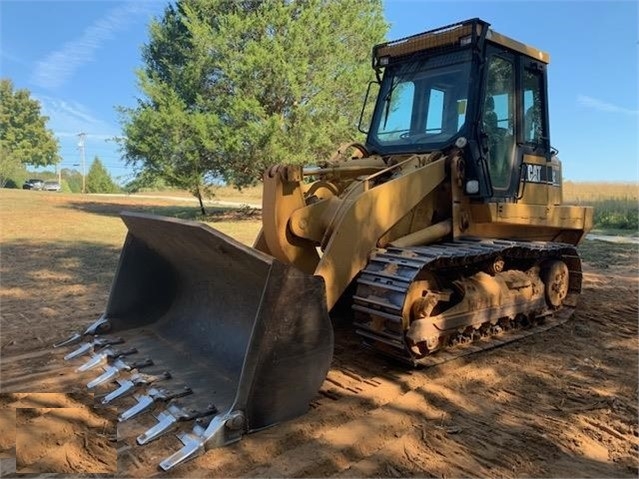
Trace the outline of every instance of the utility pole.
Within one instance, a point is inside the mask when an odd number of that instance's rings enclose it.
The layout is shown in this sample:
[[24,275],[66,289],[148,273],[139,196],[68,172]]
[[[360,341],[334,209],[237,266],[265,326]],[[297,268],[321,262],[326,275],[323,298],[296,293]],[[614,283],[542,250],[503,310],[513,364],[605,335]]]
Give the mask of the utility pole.
[[78,146],[80,151],[82,168],[82,193],[85,194],[86,192],[86,183],[85,179],[86,175],[85,168],[85,141],[86,133],[82,132],[78,134],[79,139]]

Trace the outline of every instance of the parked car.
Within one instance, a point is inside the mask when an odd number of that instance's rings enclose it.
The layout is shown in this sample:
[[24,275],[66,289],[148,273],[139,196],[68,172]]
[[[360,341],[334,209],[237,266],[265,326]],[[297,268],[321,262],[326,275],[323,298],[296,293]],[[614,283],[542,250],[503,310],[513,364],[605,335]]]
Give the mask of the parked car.
[[43,188],[44,184],[43,180],[38,179],[29,179],[24,183],[22,188],[26,190],[40,190]]
[[51,180],[49,181],[45,181],[42,188],[45,191],[60,191],[61,187],[60,183],[56,181]]

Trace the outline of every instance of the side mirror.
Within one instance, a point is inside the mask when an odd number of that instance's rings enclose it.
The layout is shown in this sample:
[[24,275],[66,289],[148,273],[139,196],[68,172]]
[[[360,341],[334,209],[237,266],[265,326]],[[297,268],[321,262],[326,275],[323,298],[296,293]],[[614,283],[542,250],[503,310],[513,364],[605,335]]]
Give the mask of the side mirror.
[[543,136],[542,135],[539,139],[539,144],[538,142],[537,148],[541,148],[544,153],[547,160],[547,161],[551,161],[552,155],[552,148],[550,144],[550,140],[549,137]]
[[[379,81],[371,81],[368,85],[358,124],[358,130],[362,133],[367,134],[369,130],[377,97],[379,93],[380,85]],[[369,103],[370,98],[374,99]]]

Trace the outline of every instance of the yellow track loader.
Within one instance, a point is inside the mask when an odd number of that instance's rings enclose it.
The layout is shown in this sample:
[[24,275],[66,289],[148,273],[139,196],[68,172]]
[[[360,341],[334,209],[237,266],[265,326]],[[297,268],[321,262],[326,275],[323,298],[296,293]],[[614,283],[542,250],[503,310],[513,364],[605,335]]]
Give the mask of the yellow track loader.
[[246,434],[304,414],[327,374],[333,355],[332,315],[338,303],[347,306],[355,332],[366,346],[410,366],[426,365],[443,349],[454,352],[459,343],[485,342],[511,328],[531,327],[571,315],[581,289],[581,263],[575,247],[592,226],[592,209],[562,204],[562,166],[550,144],[546,72],[549,55],[493,31],[485,21],[473,19],[373,47],[372,64],[378,81],[370,83],[359,127],[366,132],[366,143],[343,145],[331,159],[319,160],[311,167],[279,165],[268,168],[263,177],[263,226],[252,249],[203,224],[143,214],[123,213],[128,232],[105,313],[83,332],[56,346],[82,343],[65,358],[91,357],[77,369],[101,371],[87,386],[99,392],[109,385],[100,402],[116,404],[127,395],[132,406],[120,413],[121,422],[154,410],[158,423],[136,439],[142,445],[176,428],[182,447],[158,465],[165,471],[209,448],[230,444]]

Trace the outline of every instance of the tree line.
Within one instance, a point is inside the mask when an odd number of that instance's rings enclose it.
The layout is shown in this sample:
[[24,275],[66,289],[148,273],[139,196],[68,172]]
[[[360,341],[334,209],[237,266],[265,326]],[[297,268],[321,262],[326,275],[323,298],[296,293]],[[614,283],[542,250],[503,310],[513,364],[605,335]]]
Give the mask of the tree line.
[[[149,23],[148,41],[142,48],[142,65],[136,73],[140,95],[134,108],[118,108],[122,130],[119,141],[122,157],[136,172],[134,183],[139,187],[159,181],[166,185],[189,190],[197,197],[204,213],[202,198],[207,195],[209,185],[221,181],[239,188],[256,183],[269,165],[314,163],[326,159],[339,144],[358,139],[357,126],[366,85],[373,77],[370,61],[371,46],[384,40],[388,27],[380,0],[178,0],[167,5],[162,15]],[[38,160],[49,164],[57,162],[55,140],[44,134],[49,148]],[[19,161],[32,161],[22,154]]]
[[62,168],[59,175],[51,171],[34,171],[24,168],[18,173],[7,179],[0,187],[9,188],[20,188],[26,179],[35,178],[45,181],[58,181],[60,178],[61,191],[69,193],[83,193],[83,184],[87,193],[116,193],[122,191],[121,187],[113,181],[110,175],[98,157],[95,157],[84,180],[81,172],[75,169],[66,168]]
[[[42,114],[40,103],[32,97],[27,89],[15,89],[10,79],[0,79],[0,187],[20,188],[26,179],[34,177],[45,180],[57,180],[57,175],[51,172],[37,172],[29,171],[28,167],[44,167],[59,164],[61,160],[58,141],[52,131],[45,126],[49,118]],[[93,160],[85,179],[77,170],[62,169],[60,173],[62,191],[80,193],[84,190],[88,193],[111,193],[121,190],[97,156]]]

